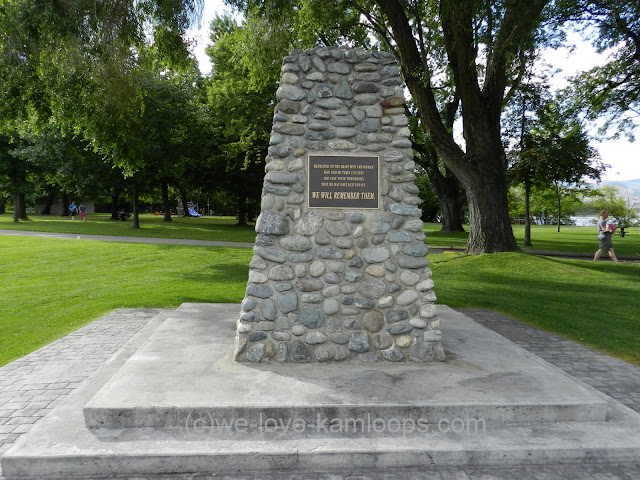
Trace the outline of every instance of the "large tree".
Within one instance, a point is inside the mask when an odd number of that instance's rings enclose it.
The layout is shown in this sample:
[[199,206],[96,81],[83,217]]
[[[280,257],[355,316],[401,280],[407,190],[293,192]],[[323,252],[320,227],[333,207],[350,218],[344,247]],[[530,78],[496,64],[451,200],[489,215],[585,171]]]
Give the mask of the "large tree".
[[71,132],[90,143],[93,149],[126,173],[136,172],[143,163],[141,143],[132,141],[129,134],[144,113],[145,86],[143,74],[145,54],[151,44],[155,56],[168,65],[189,65],[189,55],[183,35],[202,5],[202,0],[78,0],[53,1],[7,0],[0,3],[0,88],[4,100],[0,108],[0,133],[13,131],[27,121],[35,132],[44,125],[55,125],[63,131]]
[[276,86],[275,82],[253,82],[247,71],[246,64],[248,52],[245,45],[246,31],[254,27],[246,24],[238,25],[229,17],[218,17],[212,23],[212,45],[206,50],[212,61],[211,79],[208,89],[208,99],[217,135],[217,150],[213,156],[213,168],[218,174],[218,185],[236,200],[239,225],[245,225],[250,216],[250,206],[258,202],[261,190],[272,122]]
[[632,139],[634,130],[640,123],[640,3],[636,0],[564,0],[559,3],[564,6],[567,18],[575,21],[575,24],[593,44],[597,51],[606,56],[606,62],[576,76],[573,80],[573,88],[567,92],[575,103],[586,113],[587,118],[600,121],[602,133],[611,133],[615,137],[624,132]]
[[517,91],[511,97],[505,108],[502,125],[503,139],[506,149],[510,172],[510,181],[515,184],[521,184],[524,188],[524,222],[525,228],[523,246],[532,246],[531,237],[530,197],[534,186],[545,186],[546,179],[537,176],[537,164],[530,155],[524,155],[528,147],[525,142],[531,135],[531,131],[537,123],[536,115],[551,98],[549,89],[547,72],[534,72],[530,64],[526,69],[523,79]]
[[[407,87],[417,108],[421,123],[438,157],[462,184],[466,191],[469,207],[470,232],[467,252],[474,253],[518,250],[511,228],[507,204],[506,159],[500,133],[500,120],[506,96],[517,87],[530,53],[541,39],[542,24],[547,17],[549,0],[515,0],[504,2],[488,0],[475,2],[455,0],[405,2],[398,0],[323,1],[315,0],[256,2],[234,2],[243,6],[263,6],[261,13],[265,14],[287,8],[278,18],[288,17],[292,26],[316,32],[315,38],[341,40],[360,34],[363,23],[373,32],[382,48],[392,51],[399,59]],[[464,145],[459,143],[449,125],[447,111],[453,106],[461,108]],[[360,23],[349,24],[348,19],[359,19]]]
[[547,102],[539,109],[536,122],[525,135],[524,142],[525,148],[515,168],[515,173],[526,176],[533,185],[540,185],[547,188],[551,186],[555,194],[557,210],[557,230],[560,231],[563,198],[582,193],[577,191],[584,187],[588,180],[598,180],[606,167],[601,161],[597,151],[589,145],[589,138],[581,124],[572,113],[555,102]]
[[[507,87],[514,88],[523,63],[523,51],[530,49],[534,43],[536,30],[542,21],[542,12],[547,2],[543,0],[516,0],[509,2],[476,2],[452,0],[443,0],[429,12],[430,3],[422,3],[422,11],[413,9],[397,0],[376,0],[387,20],[393,40],[390,45],[398,54],[407,86],[419,110],[421,119],[432,139],[438,155],[462,183],[467,193],[469,209],[470,231],[467,249],[468,253],[484,253],[514,250],[518,248],[512,232],[507,204],[506,159],[500,135],[500,120]],[[453,94],[460,98],[465,146],[461,147],[455,140],[452,132],[443,121],[442,107],[437,104],[435,91],[443,87],[437,75],[441,69],[432,65],[426,39],[435,32],[423,26],[425,17],[438,20],[442,33],[447,62],[445,72],[451,74],[453,81]]]

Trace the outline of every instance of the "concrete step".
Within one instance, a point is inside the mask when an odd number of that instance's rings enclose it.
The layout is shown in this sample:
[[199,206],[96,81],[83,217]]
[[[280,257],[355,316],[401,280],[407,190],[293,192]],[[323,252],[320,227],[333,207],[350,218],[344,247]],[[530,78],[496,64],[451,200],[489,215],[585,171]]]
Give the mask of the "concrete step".
[[183,305],[133,351],[133,345],[86,386],[71,396],[68,403],[53,411],[0,459],[6,478],[79,478],[83,475],[130,475],[291,471],[423,468],[439,466],[622,462],[640,462],[640,415],[596,391],[576,382],[562,372],[463,315],[445,307],[439,307],[448,359],[444,364],[425,365],[347,364],[278,366],[234,364],[229,353],[237,305]]
[[440,306],[439,313],[447,333],[444,340],[448,358],[444,364],[337,363],[321,365],[251,365],[234,363],[231,359],[231,342],[238,313],[236,306],[216,307],[186,304],[176,311],[88,404],[84,410],[87,425],[92,428],[170,427],[187,425],[191,418],[207,418],[218,423],[242,418],[250,425],[260,425],[267,417],[285,423],[298,419],[310,425],[319,418],[359,419],[364,418],[423,420],[433,423],[442,418],[481,418],[488,422],[504,422],[603,421],[606,414],[606,403],[531,354],[453,310]]
[[174,429],[127,429],[123,431],[93,431],[93,438],[81,436],[51,445],[46,453],[42,451],[37,455],[21,455],[11,452],[3,460],[3,473],[8,478],[39,477],[48,478],[103,474],[124,475],[195,473],[224,473],[323,469],[338,471],[380,468],[396,469],[421,467],[473,465],[513,465],[562,463],[640,462],[640,447],[636,428],[619,424],[574,422],[559,424],[504,426],[477,432],[435,432],[431,434],[382,434],[358,436],[338,434],[312,435],[308,436],[287,432],[255,434],[230,433],[215,439],[205,432],[188,432]]

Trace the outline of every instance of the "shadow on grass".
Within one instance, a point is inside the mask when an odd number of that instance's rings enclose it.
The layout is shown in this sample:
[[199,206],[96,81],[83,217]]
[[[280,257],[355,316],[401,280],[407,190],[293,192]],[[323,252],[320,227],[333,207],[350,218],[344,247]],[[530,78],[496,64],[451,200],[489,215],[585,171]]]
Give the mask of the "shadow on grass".
[[551,263],[563,265],[569,265],[573,267],[596,272],[603,273],[627,276],[640,281],[640,265],[636,264],[616,264],[605,261],[595,262],[591,260],[571,260],[549,257],[542,256],[539,258]]
[[206,282],[212,282],[233,283],[240,282],[247,283],[249,268],[245,262],[239,261],[234,263],[215,265],[209,265],[203,270],[195,272],[183,272],[177,275],[184,280],[190,280]]

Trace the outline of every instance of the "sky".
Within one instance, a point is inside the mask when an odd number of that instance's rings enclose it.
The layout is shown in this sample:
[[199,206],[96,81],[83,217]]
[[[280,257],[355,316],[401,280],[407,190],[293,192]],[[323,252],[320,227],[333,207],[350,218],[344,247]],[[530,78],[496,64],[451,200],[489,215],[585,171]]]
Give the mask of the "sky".
[[[640,147],[640,140],[631,143],[625,137],[617,140],[599,141],[592,141],[592,146],[597,149],[604,163],[612,166],[605,171],[602,181],[626,181],[640,179],[640,155],[638,151]],[[576,49],[571,53],[568,48],[549,50],[544,54],[547,61],[557,68],[561,68],[563,71],[554,76],[554,83],[560,88],[566,84],[566,78],[575,74],[580,71],[586,70],[604,61],[603,57],[599,56],[590,44],[580,41],[578,34],[569,34],[568,42],[576,44]],[[209,42],[209,25],[217,13],[231,12],[231,8],[225,5],[222,0],[205,0],[201,29],[188,31],[188,37],[196,42],[194,53],[199,63],[201,72],[206,75],[210,72],[211,64],[204,50]],[[640,139],[640,128],[636,128],[636,137]]]
[[231,13],[231,8],[225,5],[222,0],[204,0],[204,6],[200,29],[197,30],[193,29],[187,32],[188,38],[196,42],[195,47],[193,51],[199,64],[200,70],[203,74],[208,74],[211,69],[211,62],[205,52],[205,48],[209,42],[209,26],[216,14],[221,15],[226,12]]

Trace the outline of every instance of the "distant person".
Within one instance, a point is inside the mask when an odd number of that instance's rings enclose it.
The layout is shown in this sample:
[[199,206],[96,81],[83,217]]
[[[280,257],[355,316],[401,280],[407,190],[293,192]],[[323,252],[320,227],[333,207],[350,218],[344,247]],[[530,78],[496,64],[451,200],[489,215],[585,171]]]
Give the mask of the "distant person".
[[613,262],[617,263],[618,261],[615,255],[612,243],[612,235],[615,230],[615,225],[606,221],[608,217],[608,213],[605,209],[600,212],[600,217],[597,223],[598,231],[599,247],[594,256],[594,261],[598,260],[604,251],[608,251],[610,257]]
[[80,221],[82,221],[86,222],[86,207],[82,201],[78,208],[79,212]]
[[74,201],[73,200],[69,206],[69,210],[71,217],[72,221],[75,221],[75,215],[77,211],[78,208]]

